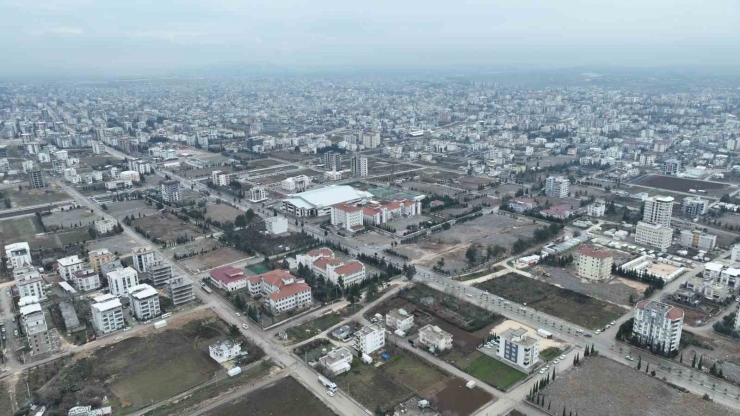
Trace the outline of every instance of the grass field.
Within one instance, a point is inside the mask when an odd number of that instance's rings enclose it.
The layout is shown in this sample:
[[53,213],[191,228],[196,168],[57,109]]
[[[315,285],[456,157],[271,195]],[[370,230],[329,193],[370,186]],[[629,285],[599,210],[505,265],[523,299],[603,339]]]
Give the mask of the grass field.
[[467,373],[480,380],[500,390],[506,391],[510,387],[519,381],[526,378],[526,374],[502,362],[477,351],[462,360],[458,361],[455,365]]
[[396,352],[380,369],[385,373],[389,375],[401,384],[412,389],[421,397],[427,397],[434,394],[443,388],[447,379],[452,377],[436,367],[429,364],[415,355]]
[[[411,288],[403,290],[399,293],[399,297],[415,304],[418,308],[426,311],[462,329],[472,332],[476,331],[486,326],[502,321],[503,317],[494,313],[459,299],[452,296],[446,296],[445,293],[438,291],[425,285],[417,284]],[[434,299],[431,303],[427,302],[430,298]],[[424,298],[425,302],[421,302]]]
[[556,347],[551,347],[539,352],[539,356],[544,360],[549,361],[554,359],[561,355],[562,351],[562,350]]
[[533,279],[512,273],[474,285],[478,288],[518,303],[525,303],[530,307],[536,310],[565,320],[586,328],[593,329],[602,328],[611,321],[615,320],[626,313],[624,309],[616,305],[605,302],[571,290],[564,289]]
[[61,191],[55,191],[47,194],[44,189],[37,189],[33,190],[25,189],[23,191],[13,190],[5,190],[1,193],[6,197],[10,198],[13,203],[13,207],[21,207],[39,205],[74,199],[67,194]]
[[35,216],[28,216],[24,217],[16,218],[0,221],[0,241],[4,245],[22,241],[27,238],[43,231]]
[[297,326],[292,327],[286,331],[292,343],[298,343],[310,338],[330,328],[334,325],[338,323],[343,319],[341,315],[337,313],[332,313],[321,316]]
[[212,416],[232,416],[239,415],[262,416],[286,416],[301,415],[324,416],[335,416],[333,412],[293,377],[287,377],[270,386],[243,396],[235,401],[207,413]]

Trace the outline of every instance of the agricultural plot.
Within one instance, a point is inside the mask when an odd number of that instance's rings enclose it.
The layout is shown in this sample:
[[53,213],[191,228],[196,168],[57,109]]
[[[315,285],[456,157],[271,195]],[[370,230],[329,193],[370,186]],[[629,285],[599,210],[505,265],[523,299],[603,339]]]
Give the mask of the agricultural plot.
[[247,171],[251,171],[254,170],[267,168],[283,164],[285,162],[282,162],[270,159],[254,159],[256,160],[251,160],[247,162]]
[[409,388],[373,366],[358,362],[356,365],[353,361],[352,369],[336,378],[335,381],[340,389],[346,392],[369,409],[377,409],[388,410],[394,407],[396,404],[409,398],[413,395],[413,391]]
[[238,261],[249,257],[244,253],[229,247],[222,247],[212,251],[208,251],[198,255],[181,260],[180,263],[192,271],[200,271],[207,270]]
[[112,253],[120,255],[126,255],[130,254],[132,248],[140,245],[140,243],[125,233],[122,233],[117,235],[90,241],[88,241],[87,248],[89,251],[99,249],[106,248]]
[[635,180],[633,184],[679,192],[688,192],[692,189],[697,190],[705,190],[707,195],[719,197],[728,192],[730,186],[726,184],[684,178],[680,178],[672,176],[654,175],[648,175]]
[[286,377],[267,387],[243,396],[236,400],[206,413],[206,415],[217,416],[249,415],[254,416],[286,416],[301,415],[324,416],[336,416],[333,412],[301,384],[292,377]]
[[627,311],[620,307],[588,296],[516,274],[509,274],[477,284],[475,287],[518,303],[525,303],[530,307],[536,310],[565,320],[586,328],[595,329],[600,328],[623,315]]
[[452,415],[470,415],[487,403],[493,399],[493,396],[478,387],[470,389],[465,386],[466,381],[460,378],[452,378],[447,381],[446,387],[430,399],[430,403],[437,409]]
[[477,351],[463,359],[458,361],[454,364],[462,370],[476,378],[500,390],[505,391],[510,387],[520,381],[526,378],[526,374],[496,359]]
[[703,399],[699,395],[682,393],[654,377],[603,357],[588,357],[579,365],[559,374],[555,381],[550,383],[542,392],[556,414],[565,407],[568,411],[578,409],[579,414],[598,415],[602,414],[632,416],[652,415],[657,416],[689,415],[718,416],[740,415],[740,412]]

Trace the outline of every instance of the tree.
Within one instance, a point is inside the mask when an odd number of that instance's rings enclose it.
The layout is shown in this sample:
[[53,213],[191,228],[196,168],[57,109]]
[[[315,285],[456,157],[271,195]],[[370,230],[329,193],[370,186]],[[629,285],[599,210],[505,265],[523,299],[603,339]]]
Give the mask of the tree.
[[444,258],[440,258],[437,263],[437,266],[441,268],[443,268],[445,264]]
[[109,210],[108,209],[107,205],[105,203],[101,205],[101,209],[103,209],[105,211]]
[[412,265],[407,267],[406,268],[405,274],[408,279],[412,279],[416,272],[415,266]]
[[97,237],[97,232],[95,228],[94,227],[90,227],[88,230],[88,232],[90,236],[92,239],[96,239]]
[[700,356],[699,361],[697,365],[697,369],[701,371],[702,369],[703,360],[703,356],[704,355]]
[[638,357],[638,359],[637,370],[641,370],[641,357]]
[[692,360],[692,365],[691,363],[692,368],[696,368],[697,359],[696,358],[696,353],[695,353]]
[[467,260],[469,264],[475,264],[477,256],[477,251],[474,245],[470,245],[466,251],[465,255]]
[[237,216],[234,221],[234,225],[237,227],[242,227],[246,226],[247,222],[246,216],[242,214]]
[[230,325],[229,326],[229,334],[232,338],[236,338],[240,336],[240,331],[237,325],[233,324],[232,324]]
[[645,372],[648,373],[649,373],[649,363],[646,364],[646,368]]
[[251,222],[255,215],[254,211],[250,208],[246,211],[246,220],[247,222]]

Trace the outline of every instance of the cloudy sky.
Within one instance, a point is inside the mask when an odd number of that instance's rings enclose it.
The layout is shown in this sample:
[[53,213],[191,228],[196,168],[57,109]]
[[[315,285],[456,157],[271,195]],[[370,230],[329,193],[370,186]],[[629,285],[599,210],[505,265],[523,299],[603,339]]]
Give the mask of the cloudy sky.
[[213,68],[242,68],[268,67],[326,69],[341,67],[366,68],[435,68],[517,66],[680,66],[732,68],[740,64],[740,0],[439,0],[372,0],[358,1],[316,0],[197,0],[147,1],[135,0],[0,0],[0,75],[91,75],[96,76],[155,75]]

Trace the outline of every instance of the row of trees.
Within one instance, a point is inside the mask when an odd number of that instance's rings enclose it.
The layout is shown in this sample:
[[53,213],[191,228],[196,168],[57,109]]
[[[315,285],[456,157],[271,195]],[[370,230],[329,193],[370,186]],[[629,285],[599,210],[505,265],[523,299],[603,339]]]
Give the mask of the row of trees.
[[534,231],[532,238],[520,238],[512,245],[512,254],[518,254],[537,244],[542,243],[557,236],[563,227],[562,224],[551,223],[549,226],[544,226]]

